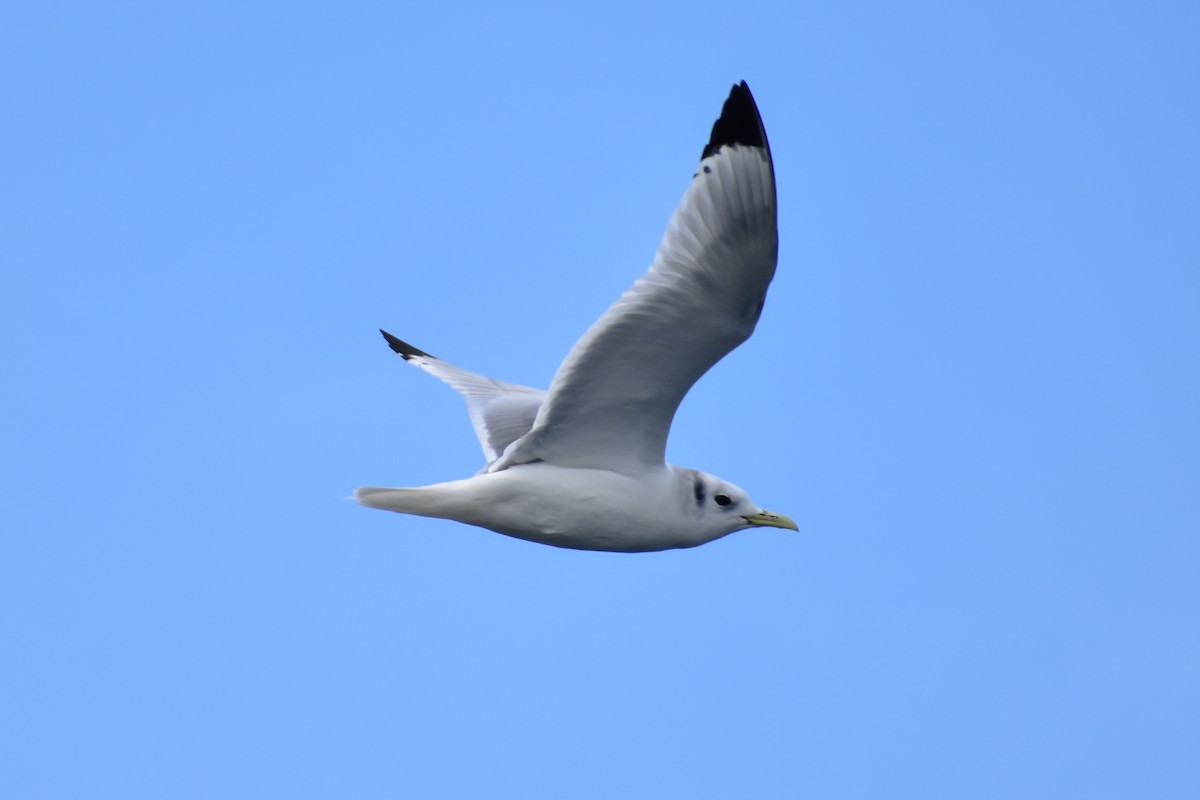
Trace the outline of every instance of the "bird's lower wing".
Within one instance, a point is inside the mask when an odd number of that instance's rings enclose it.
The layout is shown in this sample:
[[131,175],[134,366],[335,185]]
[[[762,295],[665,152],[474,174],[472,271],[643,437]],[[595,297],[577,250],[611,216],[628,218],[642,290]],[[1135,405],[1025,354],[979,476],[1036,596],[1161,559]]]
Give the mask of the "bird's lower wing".
[[463,396],[474,428],[488,463],[493,462],[510,444],[530,431],[546,393],[540,390],[496,380],[463,369],[433,356],[384,331],[381,331],[391,348],[409,363],[419,367],[447,383]]

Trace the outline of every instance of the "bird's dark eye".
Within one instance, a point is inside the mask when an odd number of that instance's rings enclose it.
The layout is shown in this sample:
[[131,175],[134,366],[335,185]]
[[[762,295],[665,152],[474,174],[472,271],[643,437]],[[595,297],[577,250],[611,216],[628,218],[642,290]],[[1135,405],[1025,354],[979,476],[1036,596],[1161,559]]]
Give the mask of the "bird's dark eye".
[[714,501],[718,505],[723,507],[732,504],[732,499],[727,495],[722,493],[714,494]]

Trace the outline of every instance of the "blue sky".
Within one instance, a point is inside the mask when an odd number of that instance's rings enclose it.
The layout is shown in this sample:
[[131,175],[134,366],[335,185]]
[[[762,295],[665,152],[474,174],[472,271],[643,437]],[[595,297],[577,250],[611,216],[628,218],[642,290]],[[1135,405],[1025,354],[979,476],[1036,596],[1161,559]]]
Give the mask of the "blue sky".
[[[0,13],[2,267],[4,535],[0,538],[0,796],[29,798],[761,797],[1186,798],[1200,796],[1200,423],[1200,81],[1200,13],[1188,3],[616,3],[601,4],[116,3],[11,7]],[[558,551],[455,524],[364,510],[343,499],[358,485],[415,485],[468,476],[482,464],[465,412],[454,393],[391,355],[376,327],[483,374],[543,387],[574,340],[646,266],[732,82],[753,86],[775,151],[780,203],[781,265],[756,336],[707,375],[684,402],[668,448],[671,461],[723,475],[799,523],[801,532],[749,531],[695,550],[636,556]]]

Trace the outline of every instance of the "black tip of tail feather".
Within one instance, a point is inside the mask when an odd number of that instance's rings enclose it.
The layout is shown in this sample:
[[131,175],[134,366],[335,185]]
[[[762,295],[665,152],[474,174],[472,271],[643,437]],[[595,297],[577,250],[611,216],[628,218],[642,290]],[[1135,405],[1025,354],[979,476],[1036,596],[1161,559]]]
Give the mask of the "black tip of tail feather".
[[754,99],[746,82],[743,81],[732,87],[730,94],[724,104],[721,115],[713,125],[709,143],[705,147],[702,153],[702,159],[714,154],[724,145],[742,145],[762,148],[769,151],[769,147],[764,127]]
[[431,355],[407,343],[384,330],[380,328],[380,332],[383,336],[392,350],[407,360],[413,357],[423,357],[434,358]]

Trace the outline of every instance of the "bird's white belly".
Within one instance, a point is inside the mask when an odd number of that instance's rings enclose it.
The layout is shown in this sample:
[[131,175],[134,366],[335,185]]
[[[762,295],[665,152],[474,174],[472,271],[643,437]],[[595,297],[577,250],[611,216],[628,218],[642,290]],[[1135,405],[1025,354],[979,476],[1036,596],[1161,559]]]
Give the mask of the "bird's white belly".
[[460,483],[472,496],[456,519],[514,537],[561,547],[595,550],[642,551],[694,546],[701,543],[672,509],[664,508],[672,502],[671,473],[668,467],[632,477],[605,470],[577,469],[540,464],[529,464],[479,476]]

